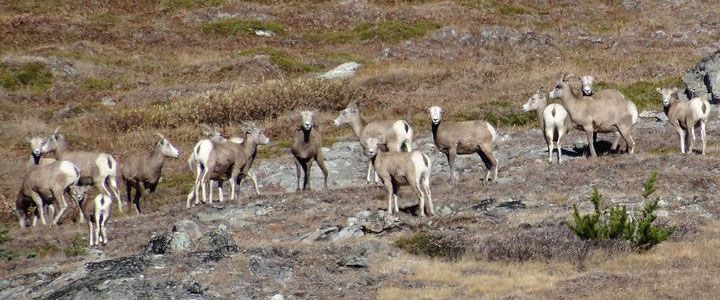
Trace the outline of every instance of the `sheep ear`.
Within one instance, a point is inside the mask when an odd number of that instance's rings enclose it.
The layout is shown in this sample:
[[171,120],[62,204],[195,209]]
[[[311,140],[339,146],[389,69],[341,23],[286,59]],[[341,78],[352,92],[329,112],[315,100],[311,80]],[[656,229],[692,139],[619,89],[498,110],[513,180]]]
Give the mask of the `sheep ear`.
[[656,92],[662,94],[661,90],[662,89],[658,87],[654,90],[656,90]]
[[58,126],[58,128],[57,126],[53,133],[55,135],[57,135],[59,131],[59,130],[61,127],[62,126]]
[[678,88],[676,87],[673,88],[673,93],[677,93],[678,92]]

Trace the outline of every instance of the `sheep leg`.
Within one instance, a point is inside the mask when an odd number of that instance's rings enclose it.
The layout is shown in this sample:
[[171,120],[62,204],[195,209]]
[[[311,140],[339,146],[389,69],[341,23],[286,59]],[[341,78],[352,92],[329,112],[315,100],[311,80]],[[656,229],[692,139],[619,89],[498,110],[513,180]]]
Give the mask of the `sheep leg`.
[[[219,202],[224,202],[224,198],[223,191],[224,182],[223,180],[219,180],[217,181],[216,181],[218,192]],[[231,179],[231,190],[234,190],[234,185]],[[209,203],[212,203],[212,197],[210,197]],[[210,195],[212,195],[212,188],[210,188]],[[231,201],[233,197],[234,199],[233,195],[231,195]],[[234,191],[231,191],[232,194]]]
[[38,194],[34,192],[32,194],[31,192],[31,197],[36,205],[36,213],[39,217],[41,225],[46,225],[45,217],[43,209],[44,208],[42,200],[39,194]]
[[[299,162],[299,158],[294,156],[295,160],[296,172],[296,191],[300,191],[302,189],[300,188],[301,172],[302,166],[300,160]],[[369,178],[368,176],[368,180],[369,182]]]
[[94,226],[95,244],[98,245],[100,244],[100,236],[101,216],[101,209],[98,207],[95,208],[94,222]]
[[429,211],[429,215],[435,215],[434,209],[434,205],[432,199],[430,188],[430,174],[429,172],[423,176],[422,181],[422,188],[424,189],[427,199],[427,203]]
[[327,189],[327,185],[328,173],[327,167],[326,167],[323,155],[322,154],[320,149],[320,153],[317,154],[316,158],[318,165],[320,168],[323,174],[324,180],[324,189]]
[[111,175],[106,178],[106,179],[109,184],[110,191],[112,192],[112,195],[107,195],[110,196],[110,197],[111,202],[113,197],[117,200],[120,212],[122,212],[122,207],[121,203],[122,201],[117,185],[117,181],[115,175]]
[[548,163],[552,163],[553,146],[554,140],[554,128],[550,128],[549,131],[547,128],[545,134],[547,143],[548,151]]
[[420,187],[421,183],[420,182],[421,178],[417,178],[417,174],[414,180],[411,184],[412,187],[414,191],[419,199],[419,215],[420,217],[424,217],[426,216],[425,211],[425,199],[423,191]]
[[304,170],[305,171],[305,175],[303,187],[303,190],[310,191],[311,191],[311,172],[313,161],[314,160],[310,159],[306,162],[306,166]]
[[248,176],[251,180],[253,183],[254,189],[256,193],[256,195],[261,195],[261,193],[258,187],[257,181],[257,177],[254,171],[250,170],[248,170]]
[[37,226],[38,217],[38,213],[37,208],[33,213],[33,218],[31,226],[33,227]]
[[[371,173],[373,168],[372,161],[369,161],[368,163],[368,167],[366,179],[366,183],[368,184],[370,183]],[[377,177],[377,174],[376,175]]]
[[685,131],[679,126],[675,126],[676,131],[679,137],[680,143],[680,147],[681,153],[685,153]]
[[492,152],[492,144],[482,144],[478,153],[485,165],[487,172],[484,181],[484,186],[489,182],[491,173],[493,177],[491,181],[495,182],[497,181],[498,165],[498,161],[494,156]]
[[587,137],[588,145],[590,152],[591,157],[597,157],[596,151],[595,150],[593,141],[594,131],[591,129],[586,129],[588,128],[585,129]]
[[394,194],[394,187],[391,183],[384,181],[385,183],[387,193],[388,197],[388,215],[392,215],[393,212],[392,207],[392,202]]
[[25,228],[26,224],[25,222],[26,218],[26,215],[25,210],[20,209],[16,209],[15,211],[16,215],[18,218],[18,220],[20,228]]
[[450,179],[454,185],[455,183],[456,185],[458,178],[458,176],[455,171],[455,161],[457,153],[457,149],[455,148],[450,148],[447,154],[448,162],[450,170]]
[[145,184],[141,181],[140,180],[137,184],[136,189],[134,200],[132,203],[136,211],[136,215],[141,213],[140,206],[140,199],[145,196]]
[[[133,183],[129,180],[125,180],[126,190],[126,198],[128,203],[133,203],[132,196],[132,190],[134,187]],[[137,189],[135,193],[137,196]],[[191,192],[192,194],[192,191]]]
[[631,132],[631,127],[629,126],[624,126],[620,128],[619,129],[620,134],[626,143],[629,148],[628,154],[632,154],[634,153],[634,149],[635,143],[632,137]]
[[47,218],[47,219],[52,220],[54,217],[56,212],[55,211],[55,205],[53,204],[49,204],[51,205],[48,205],[46,214]]
[[89,220],[88,219],[87,225],[88,223],[89,235],[89,246],[91,247],[95,245],[95,244],[93,241],[94,236],[93,227],[93,222]]
[[705,155],[706,143],[706,126],[705,121],[701,120],[700,121],[700,133],[702,144],[702,155]]
[[562,130],[558,130],[557,147],[557,152],[558,162],[559,164],[562,163],[562,151],[561,142],[563,137],[563,133]]
[[615,132],[615,138],[613,142],[610,150],[618,153],[620,152],[619,146],[621,135],[617,132]]
[[52,191],[53,196],[56,202],[58,202],[59,208],[59,209],[53,220],[53,225],[57,225],[58,222],[67,208],[67,204],[65,199],[64,196],[64,192],[62,191]]
[[688,151],[689,154],[692,154],[694,150],[694,144],[696,137],[695,135],[694,124],[689,120],[686,121],[687,127],[687,131],[689,131],[690,135],[689,134],[690,140],[690,145]]
[[106,230],[106,226],[107,216],[106,216],[103,214],[102,213],[99,221],[102,237],[102,241],[103,245],[106,245],[108,241],[107,236]]

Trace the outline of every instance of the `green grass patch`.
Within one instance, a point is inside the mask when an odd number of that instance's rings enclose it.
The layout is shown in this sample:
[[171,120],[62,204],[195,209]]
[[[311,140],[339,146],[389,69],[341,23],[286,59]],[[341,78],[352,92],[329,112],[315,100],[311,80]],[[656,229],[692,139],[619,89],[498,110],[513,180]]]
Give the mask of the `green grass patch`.
[[537,122],[537,113],[530,111],[532,112],[520,112],[500,113],[490,112],[486,115],[485,120],[494,125],[500,127],[520,127],[529,125]]
[[8,231],[9,230],[3,226],[5,225],[0,225],[0,260],[7,260],[9,261],[15,258],[17,255],[15,252],[7,249],[5,249],[4,244],[12,240],[9,235]]
[[278,157],[283,155],[287,153],[287,149],[291,147],[293,143],[293,139],[283,139],[272,143],[271,145],[267,146],[260,145],[257,149],[257,157],[264,159]]
[[657,93],[656,88],[671,87],[679,87],[683,86],[682,78],[676,77],[669,77],[664,79],[656,81],[639,81],[625,85],[612,83],[602,82],[597,83],[596,87],[600,89],[611,88],[618,90],[637,105],[639,110],[646,109],[651,109],[658,110],[662,109],[661,96]]
[[161,0],[159,5],[162,10],[175,11],[180,10],[197,8],[206,7],[217,7],[225,4],[226,0]]
[[526,14],[530,15],[539,14],[538,10],[530,7],[519,5],[510,4],[503,1],[483,0],[457,0],[456,3],[462,6],[474,9],[481,10],[493,10],[498,12],[503,15],[510,16],[521,15]]
[[230,18],[226,19],[211,21],[206,23],[201,26],[202,31],[209,34],[220,35],[253,35],[256,30],[261,30],[270,31],[276,34],[284,35],[284,26],[279,23],[271,21],[263,21],[247,19]]
[[94,23],[99,24],[103,26],[111,26],[119,23],[120,22],[120,18],[118,15],[106,12],[104,13],[95,14],[88,16],[88,20]]
[[50,70],[41,62],[29,62],[18,66],[9,66],[4,64],[0,64],[0,86],[11,91],[26,90],[36,93],[41,93],[46,91],[52,84],[53,80],[53,76]]
[[404,250],[413,255],[422,255],[432,257],[440,257],[453,259],[457,259],[464,253],[465,249],[461,244],[460,239],[443,235],[439,233],[422,231],[400,237],[395,242],[395,246]]
[[286,53],[281,50],[268,47],[258,47],[244,50],[238,54],[242,56],[246,56],[265,55],[269,57],[270,62],[287,72],[295,73],[314,72],[319,71],[319,68],[314,66],[305,64]]
[[70,257],[83,256],[87,255],[88,251],[86,247],[85,246],[85,242],[79,234],[77,234],[72,241],[71,245],[63,250],[66,256]]
[[101,91],[108,90],[112,89],[114,85],[112,81],[106,79],[96,78],[86,78],[81,81],[79,85],[82,89],[90,91]]

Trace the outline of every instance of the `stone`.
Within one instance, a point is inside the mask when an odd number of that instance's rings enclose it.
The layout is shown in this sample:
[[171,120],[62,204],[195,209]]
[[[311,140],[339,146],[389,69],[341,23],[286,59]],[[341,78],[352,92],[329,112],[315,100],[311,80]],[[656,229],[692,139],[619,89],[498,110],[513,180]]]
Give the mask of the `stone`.
[[494,198],[486,198],[488,199],[483,199],[478,203],[470,206],[469,209],[473,210],[482,211],[488,211],[489,209],[496,201]]
[[346,78],[354,76],[356,71],[360,68],[361,64],[354,62],[348,62],[342,64],[327,72],[318,76],[320,78],[327,79]]
[[255,30],[255,34],[258,36],[265,37],[270,37],[274,36],[274,33],[272,31],[262,30]]
[[190,251],[193,244],[188,234],[183,232],[171,232],[153,236],[146,247],[145,252],[157,254],[165,254],[182,253]]
[[339,232],[339,228],[336,226],[332,225],[330,226],[326,226],[322,227],[314,232],[311,233],[300,239],[303,241],[308,242],[312,242],[326,240],[330,239],[331,236]]
[[345,227],[341,230],[331,238],[331,241],[335,242],[340,241],[357,238],[364,236],[364,232],[362,231],[362,227],[359,225],[353,225]]
[[688,98],[703,96],[709,93],[712,95],[711,103],[718,103],[720,100],[720,50],[715,52],[704,58],[684,74],[682,78],[687,87],[685,93]]
[[111,97],[105,97],[101,98],[101,104],[104,106],[115,106],[116,104],[113,98]]
[[524,209],[528,206],[521,201],[519,200],[512,200],[511,198],[511,200],[498,204],[498,207],[502,208],[506,208],[511,210],[518,209]]
[[271,297],[270,296],[270,300],[285,300],[285,299],[284,295],[280,294],[276,294]]
[[348,267],[359,268],[367,268],[369,265],[367,258],[363,257],[352,257],[344,261],[343,265]]
[[196,239],[200,237],[201,235],[201,231],[199,225],[198,225],[194,222],[190,220],[183,220],[178,222],[173,225],[173,232],[182,232],[188,234],[192,239]]
[[657,121],[661,121],[665,122],[669,120],[665,114],[664,112],[646,111],[642,111],[639,115],[640,118],[646,118],[653,119]]

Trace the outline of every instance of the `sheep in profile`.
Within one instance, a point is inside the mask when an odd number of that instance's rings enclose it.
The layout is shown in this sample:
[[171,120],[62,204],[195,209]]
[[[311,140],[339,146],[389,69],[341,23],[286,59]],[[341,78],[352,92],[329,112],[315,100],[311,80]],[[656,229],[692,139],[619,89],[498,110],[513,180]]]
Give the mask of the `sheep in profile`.
[[300,186],[301,168],[304,173],[304,180],[302,190],[310,190],[310,174],[313,161],[317,161],[318,165],[323,173],[324,177],[324,188],[327,188],[327,184],[328,172],[324,160],[322,152],[322,135],[315,123],[315,118],[317,115],[317,111],[300,111],[301,125],[296,129],[294,141],[291,147],[291,152],[294,156],[296,168],[296,178],[297,180],[296,189],[300,191]]
[[74,194],[82,201],[81,210],[88,221],[89,237],[89,246],[92,247],[101,243],[105,246],[108,241],[106,227],[107,220],[111,217],[112,203],[112,199],[108,196],[102,193],[98,193],[93,199],[85,199],[85,195],[87,191],[87,187],[73,187],[72,189]]
[[546,141],[548,149],[548,162],[552,163],[553,143],[557,145],[557,151],[558,163],[562,162],[562,137],[569,132],[572,127],[572,123],[565,108],[561,104],[553,103],[548,105],[545,93],[539,89],[528,101],[522,108],[526,112],[534,110],[537,111],[538,119]]
[[689,136],[690,144],[687,153],[692,153],[694,147],[695,137],[694,129],[700,127],[700,136],[702,144],[702,148],[701,152],[704,156],[706,147],[706,125],[710,112],[710,105],[707,96],[696,97],[688,101],[680,101],[677,95],[677,88],[657,88],[656,91],[661,94],[665,113],[678,134],[680,141],[680,149],[682,153],[686,153],[685,146],[685,139]]
[[[394,200],[394,211],[399,213],[398,201],[399,187],[402,185],[410,185],[419,199],[420,216],[424,217],[427,211],[427,215],[435,215],[430,188],[431,163],[429,157],[420,151],[402,152],[382,152],[378,147],[384,143],[384,136],[379,137],[370,137],[364,140],[363,144],[366,151],[366,155],[370,157],[378,176],[383,183],[386,189],[388,197],[388,214],[393,214],[393,198]],[[427,199],[428,209],[425,209],[425,201]]]
[[[413,131],[409,124],[403,120],[397,120],[375,121],[367,123],[363,120],[357,103],[353,100],[345,109],[341,111],[338,117],[333,121],[337,127],[347,123],[351,128],[353,133],[361,142],[370,137],[377,137],[382,135],[387,142],[383,150],[398,152],[403,151],[408,152],[412,150],[411,147]],[[369,163],[366,181],[370,183],[370,178],[373,164]],[[377,174],[375,180],[377,183]]]
[[430,115],[432,132],[435,145],[442,153],[446,154],[450,169],[450,178],[453,182],[457,182],[457,176],[455,172],[455,160],[457,155],[478,154],[484,162],[487,172],[484,181],[485,185],[490,179],[491,172],[493,181],[497,181],[498,163],[493,153],[494,142],[497,136],[495,128],[490,124],[483,120],[478,120],[458,122],[442,122],[442,109],[436,105],[428,109]]
[[[16,201],[16,206],[15,210],[18,217],[20,226],[25,228],[26,215],[33,206],[35,207],[35,214],[32,225],[35,227],[38,217],[42,225],[46,225],[45,214],[45,208],[47,205],[50,215],[54,215],[52,222],[53,226],[57,224],[67,207],[67,203],[65,199],[65,193],[69,192],[69,187],[77,184],[81,177],[80,171],[76,165],[69,161],[58,161],[39,167],[26,174]],[[55,205],[59,205],[59,209],[55,215]]]
[[593,142],[595,132],[604,133],[619,132],[621,136],[625,141],[627,145],[627,151],[632,154],[634,150],[635,143],[632,137],[632,126],[638,122],[638,112],[634,103],[628,100],[618,91],[609,89],[603,90],[603,93],[594,93],[594,96],[585,98],[591,98],[586,100],[580,99],[570,87],[567,80],[571,76],[563,75],[557,83],[555,87],[549,94],[550,99],[560,98],[560,102],[567,111],[572,122],[586,133],[591,156],[597,157]]
[[[160,178],[163,165],[166,157],[178,158],[180,154],[179,150],[173,146],[171,142],[160,133],[155,134],[160,138],[151,153],[139,154],[128,157],[121,167],[122,178],[125,183],[128,203],[132,204],[138,214],[141,212],[140,207],[140,200],[145,194],[146,188],[152,194],[155,190]],[[134,199],[132,196],[132,189],[135,189]]]
[[76,151],[70,151],[64,135],[59,133],[59,126],[46,140],[42,148],[42,153],[47,153],[54,152],[57,160],[66,160],[71,162],[79,168],[81,176],[81,185],[94,185],[98,191],[115,198],[118,202],[119,211],[122,212],[122,202],[118,191],[116,177],[118,173],[118,164],[115,159],[109,154],[98,152]]

